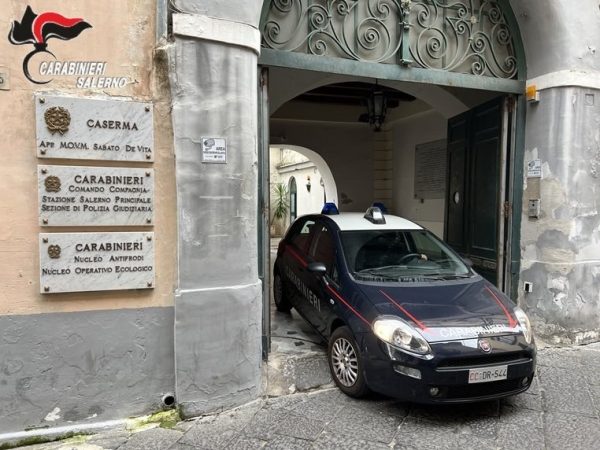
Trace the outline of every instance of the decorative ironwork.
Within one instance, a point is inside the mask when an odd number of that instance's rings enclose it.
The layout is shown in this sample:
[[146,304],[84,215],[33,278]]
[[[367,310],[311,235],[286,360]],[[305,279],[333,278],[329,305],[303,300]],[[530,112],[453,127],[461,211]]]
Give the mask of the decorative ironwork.
[[299,51],[315,55],[339,57],[361,61],[384,62],[394,57],[400,48],[402,38],[402,34],[398,19],[403,17],[401,2],[394,0],[272,0],[269,15],[263,27],[263,45],[269,48],[290,51]]
[[272,49],[305,53],[314,55],[344,58],[359,61],[409,65],[426,68],[500,78],[515,78],[517,74],[517,63],[511,30],[498,0],[271,0],[267,16],[262,26],[263,46]]
[[478,75],[484,75],[499,78],[513,78],[517,71],[517,63],[512,42],[512,36],[500,6],[497,0],[426,0],[412,2],[410,17],[411,36],[410,43],[410,54],[418,66]]

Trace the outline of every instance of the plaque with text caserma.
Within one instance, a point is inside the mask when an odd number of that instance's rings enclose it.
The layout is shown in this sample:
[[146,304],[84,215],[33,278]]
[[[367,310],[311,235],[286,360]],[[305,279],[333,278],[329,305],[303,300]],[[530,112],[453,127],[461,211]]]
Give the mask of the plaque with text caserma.
[[37,152],[38,157],[49,158],[128,161],[133,162],[150,162],[154,160],[153,112],[152,103],[125,100],[80,98],[37,94],[35,100]]
[[109,232],[105,233],[40,233],[40,292],[46,294],[68,292],[81,292],[130,289],[146,289],[154,287],[154,233],[122,233]]
[[154,171],[150,169],[39,165],[38,171],[39,223],[43,226],[128,226],[153,224],[154,196]]

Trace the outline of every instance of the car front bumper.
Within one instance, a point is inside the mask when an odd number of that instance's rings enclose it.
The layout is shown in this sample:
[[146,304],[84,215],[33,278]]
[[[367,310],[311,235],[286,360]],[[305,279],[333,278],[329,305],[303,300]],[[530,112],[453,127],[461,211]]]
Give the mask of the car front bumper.
[[[488,338],[492,345],[492,352],[485,354],[477,348],[477,339],[431,344],[434,357],[428,360],[416,357],[392,348],[378,339],[371,333],[366,333],[361,336],[361,348],[367,385],[374,391],[403,400],[418,403],[467,403],[495,399],[517,394],[526,391],[530,386],[535,372],[536,356],[535,346],[526,344],[522,336],[505,336]],[[506,380],[469,384],[469,370],[492,367],[507,366]],[[419,370],[420,380],[400,372],[406,368]]]

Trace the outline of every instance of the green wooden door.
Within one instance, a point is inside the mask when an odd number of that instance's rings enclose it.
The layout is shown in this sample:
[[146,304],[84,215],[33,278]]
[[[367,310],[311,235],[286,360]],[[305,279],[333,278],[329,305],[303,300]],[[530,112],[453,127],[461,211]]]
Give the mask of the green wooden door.
[[500,209],[500,205],[503,201],[502,180],[504,169],[501,163],[505,141],[503,137],[503,114],[504,97],[500,97],[449,120],[448,127],[448,176],[445,233],[446,240],[457,252],[473,261],[475,270],[496,285],[499,260],[498,253],[498,245],[503,245]]

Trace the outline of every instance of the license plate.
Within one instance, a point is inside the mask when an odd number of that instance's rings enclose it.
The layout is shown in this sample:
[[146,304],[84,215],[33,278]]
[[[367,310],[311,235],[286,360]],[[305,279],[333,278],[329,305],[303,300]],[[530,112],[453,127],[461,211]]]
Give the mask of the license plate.
[[468,382],[469,384],[490,382],[507,379],[507,364],[502,366],[497,366],[484,368],[470,369],[469,374]]

